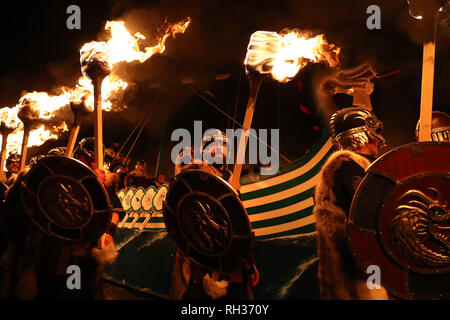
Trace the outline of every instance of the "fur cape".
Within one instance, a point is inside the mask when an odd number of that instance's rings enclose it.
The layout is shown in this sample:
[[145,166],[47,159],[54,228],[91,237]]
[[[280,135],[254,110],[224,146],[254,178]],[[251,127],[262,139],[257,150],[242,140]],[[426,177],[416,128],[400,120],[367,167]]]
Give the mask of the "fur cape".
[[315,205],[313,211],[316,221],[318,247],[320,288],[322,299],[342,299],[383,300],[388,298],[385,288],[375,289],[368,289],[366,281],[368,276],[359,269],[354,260],[349,248],[346,235],[346,214],[340,207],[336,206],[336,198],[333,192],[333,178],[334,174],[340,167],[344,161],[354,161],[365,170],[370,166],[370,161],[354,152],[344,150],[335,152],[331,155],[322,168],[319,174],[319,179],[314,193]]

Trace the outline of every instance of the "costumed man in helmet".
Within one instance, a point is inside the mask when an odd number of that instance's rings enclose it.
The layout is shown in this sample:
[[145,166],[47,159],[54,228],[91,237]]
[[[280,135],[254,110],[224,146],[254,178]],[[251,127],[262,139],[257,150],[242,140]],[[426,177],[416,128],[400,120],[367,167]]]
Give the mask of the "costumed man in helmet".
[[[438,142],[450,142],[450,116],[442,111],[432,111],[431,136],[431,140]],[[417,141],[419,138],[419,125],[420,121],[418,121],[416,127],[415,135]]]
[[[33,224],[25,213],[13,212],[16,218],[10,219],[9,229],[18,229],[11,231],[1,231],[8,234],[9,242],[8,251],[3,255],[0,265],[0,298],[7,299],[45,299],[61,299],[78,300],[103,299],[102,281],[101,276],[106,265],[112,263],[117,255],[112,237],[116,228],[119,216],[114,211],[105,236],[105,245],[102,249],[97,248],[97,241],[72,242],[43,233]],[[89,140],[83,139],[78,146],[76,153],[78,159],[93,168],[99,181],[106,186],[106,175],[104,171],[95,169],[95,163],[90,156],[91,152]],[[70,264],[79,267],[80,287],[72,290],[68,286],[68,276],[67,271]],[[50,150],[51,155],[64,156],[64,148]],[[15,209],[14,203],[10,202],[6,210],[10,211]],[[13,185],[10,190],[17,193],[18,188]],[[19,177],[15,184],[20,184],[23,179]]]
[[[248,300],[253,299],[251,288],[259,283],[259,273],[253,261],[249,262],[245,269],[236,272],[226,277],[218,276],[194,263],[179,250],[177,250],[171,285],[169,295],[169,299],[176,300],[199,300],[222,299],[235,299]],[[228,182],[231,178],[232,172],[226,168],[225,161],[227,155],[226,150],[227,137],[224,133],[220,131],[210,136],[204,136],[202,142],[202,151],[203,156],[208,155],[209,159],[213,158],[217,159],[222,157],[222,161],[214,162],[213,164],[209,164],[204,161],[198,165],[194,163],[194,149],[186,149],[179,153],[175,166],[175,176],[189,169],[198,169],[220,177]]]
[[10,186],[13,184],[17,177],[19,171],[20,163],[20,155],[17,153],[11,153],[7,159],[6,164],[6,170],[7,168],[6,176],[7,180],[5,185]]
[[332,115],[330,123],[331,136],[334,147],[338,150],[329,157],[321,169],[314,196],[315,205],[313,210],[316,221],[318,245],[320,291],[322,299],[388,299],[387,293],[384,288],[376,289],[368,289],[366,281],[368,276],[360,270],[354,260],[347,242],[346,229],[346,223],[354,194],[367,169],[378,154],[379,149],[385,146],[385,140],[382,135],[383,124],[372,112],[362,108],[353,107],[341,109]]
[[109,171],[108,169],[100,169],[96,168],[95,159],[95,148],[95,137],[89,137],[81,140],[78,145],[73,154],[73,157],[81,161],[91,168],[96,173],[99,180],[105,187],[112,206],[113,206],[113,214],[112,221],[107,233],[107,239],[106,243],[114,243],[112,238],[116,230],[119,219],[119,215],[124,213],[124,211],[121,203],[117,196],[119,181],[118,175]]
[[128,174],[125,178],[125,186],[126,188],[131,187],[142,187],[142,188],[146,189],[151,185],[151,181],[147,176],[146,172],[147,168],[147,164],[145,161],[141,160],[137,161],[135,165],[135,169]]
[[129,159],[125,159],[119,152],[119,143],[113,143],[112,145],[104,150],[105,155],[104,158],[104,166],[114,177],[114,181],[116,193],[120,190],[125,188],[125,178],[128,173],[128,165]]
[[104,248],[100,249],[94,247],[88,254],[92,255],[95,259],[95,264],[91,270],[93,272],[92,279],[92,295],[88,298],[99,299],[103,299],[102,278],[103,269],[107,265],[113,263],[117,255],[114,245],[114,236],[120,219],[120,215],[125,213],[121,203],[117,196],[118,188],[118,178],[117,174],[111,173],[107,168],[103,169],[97,169],[95,162],[95,137],[89,137],[81,140],[78,145],[73,154],[74,158],[79,160],[91,168],[96,174],[99,180],[105,187],[108,197],[113,208],[113,211],[110,224],[103,236],[104,238]]

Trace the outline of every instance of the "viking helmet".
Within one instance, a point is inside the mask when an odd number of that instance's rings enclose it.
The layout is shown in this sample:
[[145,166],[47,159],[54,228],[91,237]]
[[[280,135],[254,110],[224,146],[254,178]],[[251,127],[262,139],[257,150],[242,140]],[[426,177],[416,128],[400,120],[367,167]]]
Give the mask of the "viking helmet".
[[78,159],[81,155],[93,161],[95,156],[95,138],[93,137],[89,137],[87,138],[83,138],[78,144],[73,153],[74,157],[74,158]]
[[111,162],[116,157],[116,153],[112,147],[104,149],[104,153],[105,161]]
[[214,142],[220,142],[224,144],[228,143],[228,139],[225,133],[219,129],[215,129],[210,131],[209,134],[204,133],[206,134],[203,137],[201,147],[202,145],[202,152],[206,151],[210,145]]
[[[431,137],[432,141],[445,141],[450,142],[450,116],[443,112],[439,111],[433,111],[432,114],[431,133]],[[415,132],[416,140],[418,140],[419,136],[419,131],[420,119],[417,123]]]
[[361,108],[351,107],[353,108],[345,108],[338,111],[333,114],[330,121],[330,126],[332,141],[335,148],[340,149],[352,150],[353,151],[365,146],[369,141],[373,141],[377,143],[379,148],[385,146],[385,138],[381,135],[383,128],[383,123],[377,118],[375,114],[368,110]]
[[13,162],[20,162],[20,155],[17,153],[11,153],[7,159],[6,161],[6,165],[7,165]]

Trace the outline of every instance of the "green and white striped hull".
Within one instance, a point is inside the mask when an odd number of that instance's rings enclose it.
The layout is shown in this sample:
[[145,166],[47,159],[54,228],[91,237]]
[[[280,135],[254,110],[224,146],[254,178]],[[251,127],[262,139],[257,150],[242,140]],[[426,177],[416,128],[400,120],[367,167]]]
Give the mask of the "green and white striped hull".
[[323,164],[334,150],[330,138],[326,136],[313,146],[305,156],[288,165],[283,167],[277,175],[255,182],[245,183],[241,188],[241,196],[248,213],[254,231],[257,238],[264,239],[303,234],[309,234],[315,232],[315,222],[313,214],[313,195],[319,172]]
[[[313,195],[319,172],[323,164],[334,150],[329,136],[323,136],[309,151],[305,156],[286,166],[281,167],[277,175],[268,177],[263,176],[257,177],[258,181],[252,181],[251,178],[246,177],[241,180],[241,195],[243,203],[247,210],[256,238],[261,239],[267,239],[295,235],[315,233],[315,222],[313,214]],[[120,227],[144,230],[161,230],[165,228],[162,214],[154,212],[150,217],[145,212],[135,216],[127,215],[119,225]]]

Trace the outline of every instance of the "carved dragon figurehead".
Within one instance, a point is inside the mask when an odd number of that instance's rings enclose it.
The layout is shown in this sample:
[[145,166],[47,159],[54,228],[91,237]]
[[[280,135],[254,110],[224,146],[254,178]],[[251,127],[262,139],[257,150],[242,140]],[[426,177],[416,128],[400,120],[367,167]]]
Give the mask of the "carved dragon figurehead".
[[398,201],[409,198],[411,199],[404,204],[398,205],[396,209],[397,214],[391,222],[390,227],[392,231],[392,241],[400,253],[405,257],[421,264],[434,267],[445,267],[450,265],[450,236],[447,234],[450,229],[450,211],[447,207],[447,202],[443,200],[440,192],[433,188],[427,188],[435,194],[436,200],[419,190],[411,190],[405,193]]
[[313,78],[313,94],[317,110],[320,120],[325,127],[328,127],[328,123],[331,115],[339,109],[333,100],[333,96],[339,93],[345,94],[353,97],[353,106],[364,108],[371,111],[372,109],[370,99],[370,95],[375,87],[371,81],[377,74],[370,65],[365,63],[356,67],[348,69],[327,69],[326,72],[317,72]]

